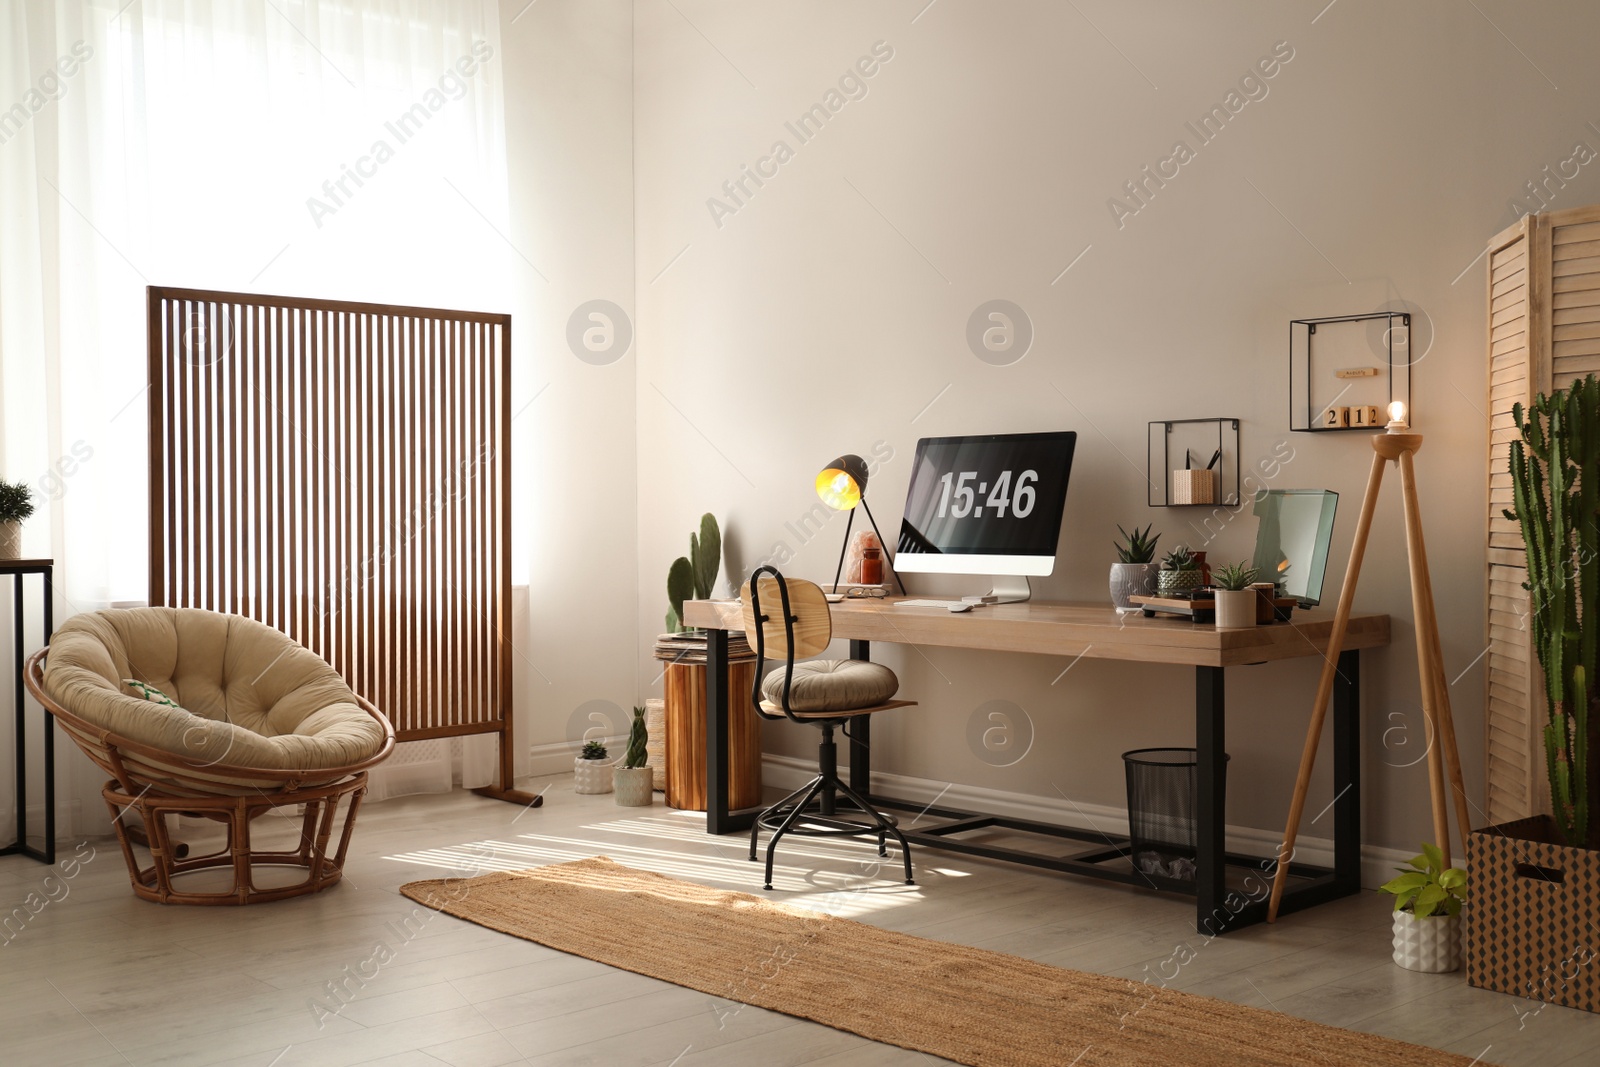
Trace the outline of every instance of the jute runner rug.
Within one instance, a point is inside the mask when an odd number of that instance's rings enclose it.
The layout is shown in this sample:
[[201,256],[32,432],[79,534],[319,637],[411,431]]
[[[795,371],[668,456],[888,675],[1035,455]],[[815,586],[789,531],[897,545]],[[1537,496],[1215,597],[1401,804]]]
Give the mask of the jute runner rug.
[[704,992],[717,999],[750,1004],[976,1067],[1174,1067],[1283,1067],[1290,1064],[1323,1067],[1467,1067],[1475,1061],[1453,1054],[1132,981],[1058,968],[1019,957],[893,932],[736,892],[710,888],[626,867],[604,857],[520,871],[409,883],[400,891],[424,906],[585,958]]

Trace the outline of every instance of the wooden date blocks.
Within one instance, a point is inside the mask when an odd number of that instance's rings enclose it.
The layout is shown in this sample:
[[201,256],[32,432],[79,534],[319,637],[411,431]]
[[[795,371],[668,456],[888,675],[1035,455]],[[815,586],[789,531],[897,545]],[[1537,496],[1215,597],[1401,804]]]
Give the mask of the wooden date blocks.
[[1366,428],[1378,427],[1384,424],[1378,407],[1374,405],[1359,405],[1355,406],[1330,406],[1322,412],[1320,424],[1323,429]]

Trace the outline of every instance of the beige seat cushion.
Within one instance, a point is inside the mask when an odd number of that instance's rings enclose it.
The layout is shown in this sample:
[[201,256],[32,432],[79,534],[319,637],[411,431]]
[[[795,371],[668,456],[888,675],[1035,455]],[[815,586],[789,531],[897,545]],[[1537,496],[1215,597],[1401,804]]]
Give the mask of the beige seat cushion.
[[[794,664],[789,707],[796,712],[848,711],[876,706],[892,699],[898,689],[898,679],[892,670],[880,663],[849,659],[839,660],[817,659]],[[764,699],[781,710],[785,669],[780,667],[768,674],[761,685]]]
[[[355,765],[376,755],[385,743],[385,732],[327,662],[277,630],[246,618],[193,609],[142,608],[78,614],[67,621],[52,636],[44,674],[45,687],[62,706],[90,723],[130,740],[225,770],[230,767],[306,772],[301,781],[317,781],[315,771]],[[133,677],[163,691],[181,706],[170,707],[131,696],[121,681]]]

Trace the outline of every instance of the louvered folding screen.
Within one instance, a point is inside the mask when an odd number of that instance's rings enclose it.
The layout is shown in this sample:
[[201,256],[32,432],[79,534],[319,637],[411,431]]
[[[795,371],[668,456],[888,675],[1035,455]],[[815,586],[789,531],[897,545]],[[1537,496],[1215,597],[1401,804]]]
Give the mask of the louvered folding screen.
[[1486,815],[1492,825],[1550,810],[1541,733],[1547,718],[1540,668],[1531,646],[1523,543],[1518,524],[1502,516],[1512,503],[1508,443],[1516,437],[1511,408],[1600,370],[1600,205],[1527,216],[1490,241],[1488,269],[1490,404],[1488,552],[1489,608],[1488,690],[1486,700]]
[[401,741],[484,733],[500,734],[500,794],[511,787],[509,464],[510,318],[502,315],[153,287],[148,290],[150,455],[150,603],[243,614],[278,628],[326,658],[353,688],[388,714]]

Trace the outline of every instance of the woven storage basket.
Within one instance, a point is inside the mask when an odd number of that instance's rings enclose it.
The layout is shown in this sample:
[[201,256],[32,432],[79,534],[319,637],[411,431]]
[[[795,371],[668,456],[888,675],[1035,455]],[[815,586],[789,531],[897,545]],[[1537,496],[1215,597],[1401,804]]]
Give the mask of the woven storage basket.
[[1467,977],[1470,985],[1532,1000],[1595,1012],[1600,1010],[1600,936],[1590,925],[1600,909],[1600,852],[1559,844],[1553,821],[1545,815],[1475,830],[1468,836]]

